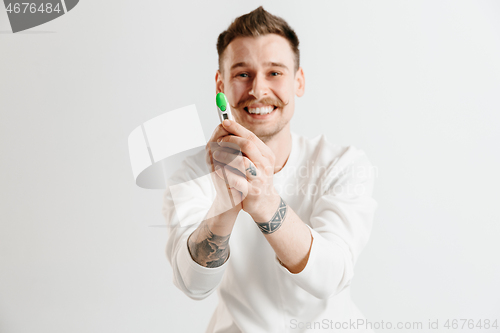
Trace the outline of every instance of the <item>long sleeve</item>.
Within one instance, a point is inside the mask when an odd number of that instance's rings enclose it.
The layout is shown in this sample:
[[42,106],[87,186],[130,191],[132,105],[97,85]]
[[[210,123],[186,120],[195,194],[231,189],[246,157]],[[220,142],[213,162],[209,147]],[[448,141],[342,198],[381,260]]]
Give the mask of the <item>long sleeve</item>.
[[316,198],[309,221],[304,221],[311,230],[313,239],[307,265],[300,273],[293,274],[276,260],[283,274],[293,281],[304,290],[318,298],[324,299],[337,294],[350,285],[356,260],[368,241],[371,231],[374,213],[378,205],[372,196],[375,174],[374,169],[363,151],[350,146],[342,156],[328,167],[322,177],[318,179],[320,191],[320,195]]
[[166,255],[172,267],[174,284],[188,296],[193,299],[199,300],[208,297],[215,289],[221,280],[230,258],[221,266],[214,268],[209,268],[201,266],[192,259],[188,249],[187,242],[189,236],[205,218],[215,197],[215,189],[211,183],[210,176],[195,163],[193,158],[182,163],[183,167],[167,181],[169,185],[164,194],[162,211],[169,229],[169,236],[166,248]]

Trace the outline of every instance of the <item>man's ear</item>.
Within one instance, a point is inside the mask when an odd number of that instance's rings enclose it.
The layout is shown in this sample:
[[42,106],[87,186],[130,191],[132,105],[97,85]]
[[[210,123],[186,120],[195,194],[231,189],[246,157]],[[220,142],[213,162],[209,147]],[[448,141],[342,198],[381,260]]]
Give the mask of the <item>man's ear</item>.
[[218,71],[217,69],[215,77],[216,85],[216,94],[218,94],[220,92],[224,92],[224,86],[222,78],[222,75],[219,69]]
[[305,91],[305,79],[304,72],[302,68],[300,66],[295,75],[295,94],[299,97],[303,96],[303,95]]

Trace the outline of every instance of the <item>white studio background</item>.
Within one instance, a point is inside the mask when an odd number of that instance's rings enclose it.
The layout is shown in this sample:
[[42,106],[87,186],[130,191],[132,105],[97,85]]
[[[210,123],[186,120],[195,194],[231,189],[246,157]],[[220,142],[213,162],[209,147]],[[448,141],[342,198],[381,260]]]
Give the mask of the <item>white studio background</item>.
[[[197,104],[207,139],[218,122],[214,104],[214,79],[217,62],[215,40],[234,18],[263,4],[265,9],[286,19],[301,39],[302,64],[306,74],[306,95],[298,100],[291,130],[310,137],[324,133],[331,142],[363,148],[379,171],[374,196],[379,204],[370,241],[358,262],[352,288],[353,300],[370,321],[423,321],[467,318],[500,320],[500,231],[499,192],[500,56],[500,4],[495,1],[321,1],[241,2],[235,6],[234,1],[108,1],[82,0],[69,14],[25,32],[11,34],[4,6],[0,10],[0,208],[0,333],[35,332],[203,332],[217,301],[215,294],[200,303],[192,300],[173,287],[171,269],[164,252],[168,233],[161,214],[162,190],[144,190],[134,185],[127,149],[127,136],[134,128],[157,115],[190,104]],[[185,136],[190,135],[189,123],[185,125]]]

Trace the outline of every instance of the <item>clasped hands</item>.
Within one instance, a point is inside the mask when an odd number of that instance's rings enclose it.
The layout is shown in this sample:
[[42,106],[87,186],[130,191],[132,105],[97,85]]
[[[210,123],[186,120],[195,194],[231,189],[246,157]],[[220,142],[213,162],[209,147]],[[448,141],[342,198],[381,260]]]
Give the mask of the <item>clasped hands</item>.
[[[273,184],[275,157],[273,151],[252,132],[234,121],[225,120],[222,125],[218,125],[206,146],[206,163],[214,174],[212,178],[217,192],[216,200],[221,201],[219,206],[222,213],[227,210],[233,209],[246,211],[257,222],[264,222],[271,218],[280,203],[280,198]],[[231,199],[231,205],[227,200]]]

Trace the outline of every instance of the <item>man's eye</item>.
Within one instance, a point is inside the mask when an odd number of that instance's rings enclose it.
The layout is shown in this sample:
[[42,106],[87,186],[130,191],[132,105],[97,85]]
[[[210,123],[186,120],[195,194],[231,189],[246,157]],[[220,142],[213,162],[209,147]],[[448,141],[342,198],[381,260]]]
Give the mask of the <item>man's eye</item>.
[[271,72],[271,76],[278,76],[282,73],[277,72]]
[[248,77],[248,74],[246,73],[240,73],[242,74],[238,74],[238,76],[243,77]]

